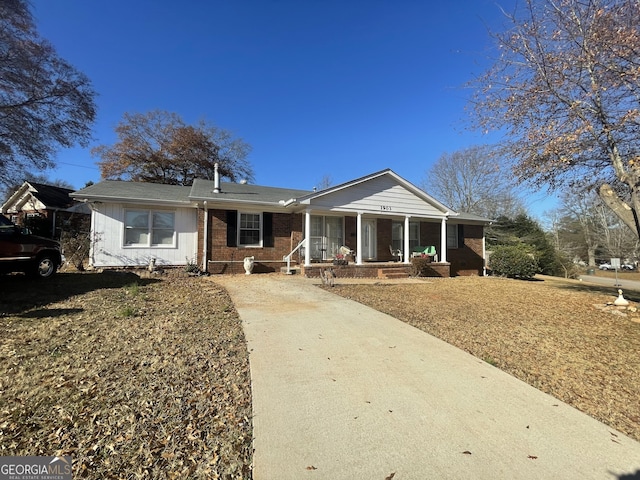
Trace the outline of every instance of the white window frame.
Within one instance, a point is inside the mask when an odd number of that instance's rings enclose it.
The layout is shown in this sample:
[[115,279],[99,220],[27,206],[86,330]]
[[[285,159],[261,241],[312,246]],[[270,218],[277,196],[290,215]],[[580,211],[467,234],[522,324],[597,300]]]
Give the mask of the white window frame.
[[[236,243],[239,248],[259,248],[263,247],[264,239],[264,225],[263,214],[262,212],[246,211],[238,211],[237,224],[237,243]],[[250,243],[245,244],[241,242],[242,222],[242,215],[255,215],[259,217],[259,230],[258,235],[259,235],[257,243]],[[245,228],[244,230],[256,230],[254,229],[249,229]]]
[[[170,248],[176,248],[176,212],[172,210],[146,209],[147,208],[126,208],[124,212],[123,224],[123,231],[122,240],[123,248],[151,248],[155,249]],[[127,230],[134,227],[128,227],[127,222],[127,212],[147,212],[147,235],[148,241],[144,243],[127,243]],[[172,242],[165,244],[156,244],[152,243],[154,230],[153,225],[153,214],[171,214],[173,219],[173,229]]]

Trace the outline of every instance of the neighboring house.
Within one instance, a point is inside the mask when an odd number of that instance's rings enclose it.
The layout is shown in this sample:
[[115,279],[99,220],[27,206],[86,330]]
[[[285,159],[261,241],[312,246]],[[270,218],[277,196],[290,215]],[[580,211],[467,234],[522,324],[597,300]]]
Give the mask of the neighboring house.
[[90,211],[88,207],[74,200],[69,196],[74,190],[65,188],[32,182],[25,182],[18,189],[0,208],[0,212],[17,225],[28,227],[38,234],[44,236],[59,239],[62,231],[69,222],[89,217]]
[[254,272],[277,271],[287,265],[286,256],[308,276],[320,275],[318,265],[335,259],[343,245],[353,252],[349,265],[338,269],[341,276],[379,276],[381,265],[394,261],[393,254],[400,250],[400,261],[392,264],[409,271],[413,251],[419,246],[433,246],[439,258],[433,264],[433,274],[439,276],[462,275],[482,275],[484,271],[484,227],[489,221],[473,215],[456,213],[392,171],[388,169],[319,191],[307,191],[197,179],[191,187],[117,181],[104,181],[73,193],[72,197],[91,206],[93,243],[90,262],[96,267],[145,267],[153,260],[157,265],[176,266],[192,263],[211,273],[241,273],[244,258],[251,255],[255,260]]

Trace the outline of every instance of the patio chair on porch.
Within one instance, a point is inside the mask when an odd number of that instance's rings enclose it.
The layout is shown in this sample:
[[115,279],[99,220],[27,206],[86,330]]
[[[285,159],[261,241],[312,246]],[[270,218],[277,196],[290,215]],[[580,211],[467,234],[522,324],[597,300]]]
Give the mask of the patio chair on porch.
[[389,248],[391,256],[399,262],[402,261],[402,250],[398,249],[394,249],[392,245],[389,245]]

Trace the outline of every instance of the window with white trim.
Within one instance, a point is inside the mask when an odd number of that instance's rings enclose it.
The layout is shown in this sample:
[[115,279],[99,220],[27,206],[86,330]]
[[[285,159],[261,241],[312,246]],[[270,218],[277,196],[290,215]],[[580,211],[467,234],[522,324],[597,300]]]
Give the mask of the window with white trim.
[[175,246],[175,213],[166,211],[138,210],[129,209],[125,211],[125,221],[124,246],[131,246],[164,247]]
[[262,215],[258,213],[245,213],[239,212],[238,244],[240,246],[254,246],[258,247],[261,246],[262,230]]

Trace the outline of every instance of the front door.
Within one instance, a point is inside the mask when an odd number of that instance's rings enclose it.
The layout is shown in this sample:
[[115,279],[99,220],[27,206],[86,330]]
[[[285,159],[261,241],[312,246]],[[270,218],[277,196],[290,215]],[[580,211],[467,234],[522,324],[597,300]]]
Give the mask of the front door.
[[362,260],[375,260],[377,257],[376,252],[377,248],[376,235],[376,226],[377,222],[376,219],[362,219]]

